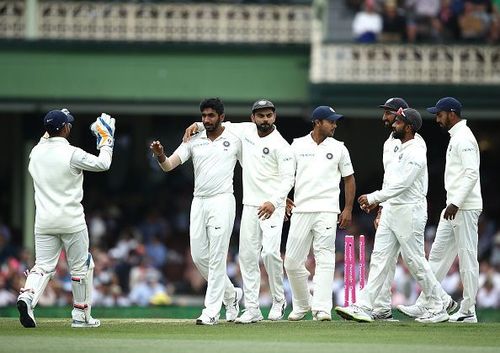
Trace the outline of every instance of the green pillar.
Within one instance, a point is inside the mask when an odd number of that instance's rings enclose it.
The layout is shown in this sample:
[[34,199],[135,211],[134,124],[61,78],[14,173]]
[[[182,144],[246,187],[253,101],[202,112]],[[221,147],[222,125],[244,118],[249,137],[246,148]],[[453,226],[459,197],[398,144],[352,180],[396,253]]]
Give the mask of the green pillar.
[[34,40],[38,39],[38,0],[25,0],[26,7],[25,16],[25,39],[30,40]]

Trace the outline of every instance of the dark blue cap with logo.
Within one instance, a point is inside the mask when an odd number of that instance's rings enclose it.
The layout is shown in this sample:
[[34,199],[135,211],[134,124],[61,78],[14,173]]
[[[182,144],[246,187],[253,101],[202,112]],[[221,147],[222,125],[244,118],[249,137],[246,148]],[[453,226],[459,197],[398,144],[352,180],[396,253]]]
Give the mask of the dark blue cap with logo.
[[390,98],[383,104],[378,106],[381,108],[391,111],[398,111],[400,108],[404,109],[409,107],[409,106],[405,100],[401,98],[397,97],[392,97],[394,98]]
[[66,108],[61,110],[52,110],[47,113],[44,118],[44,126],[47,131],[52,133],[58,131],[68,123],[74,123],[74,118]]
[[313,111],[311,121],[318,120],[322,120],[324,119],[332,121],[336,121],[344,117],[343,116],[343,115],[336,113],[334,109],[328,106],[318,106]]
[[419,131],[422,125],[422,119],[420,113],[416,110],[412,108],[408,108],[404,109],[400,108],[396,113],[398,119],[400,119],[406,123],[412,126],[414,131],[415,132]]
[[434,107],[430,107],[426,109],[429,113],[436,114],[441,111],[454,112],[459,116],[460,116],[462,108],[462,104],[456,99],[452,97],[444,97],[439,100]]

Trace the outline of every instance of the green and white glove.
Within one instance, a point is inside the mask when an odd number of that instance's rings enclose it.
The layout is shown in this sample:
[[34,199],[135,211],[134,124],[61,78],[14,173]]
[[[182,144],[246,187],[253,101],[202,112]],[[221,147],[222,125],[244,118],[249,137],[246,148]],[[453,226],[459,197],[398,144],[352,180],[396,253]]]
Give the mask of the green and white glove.
[[95,122],[91,124],[90,129],[92,133],[96,136],[96,146],[99,151],[102,146],[114,147],[115,120],[110,115],[103,113],[97,118]]

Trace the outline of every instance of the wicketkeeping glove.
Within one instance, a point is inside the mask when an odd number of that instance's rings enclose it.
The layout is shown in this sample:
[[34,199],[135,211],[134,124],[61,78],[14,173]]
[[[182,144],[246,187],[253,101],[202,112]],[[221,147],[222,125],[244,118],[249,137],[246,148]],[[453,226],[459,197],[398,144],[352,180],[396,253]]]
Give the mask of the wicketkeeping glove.
[[90,129],[96,137],[96,146],[99,151],[101,147],[106,146],[113,147],[114,143],[115,121],[110,115],[103,113],[98,117],[96,121],[90,126]]

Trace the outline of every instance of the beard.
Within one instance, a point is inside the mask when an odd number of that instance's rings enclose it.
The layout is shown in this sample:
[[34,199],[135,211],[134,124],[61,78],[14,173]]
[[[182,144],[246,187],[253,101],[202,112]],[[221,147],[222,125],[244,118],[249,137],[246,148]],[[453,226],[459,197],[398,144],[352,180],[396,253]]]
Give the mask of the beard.
[[273,126],[274,125],[265,123],[266,124],[262,124],[258,125],[257,123],[257,130],[265,133],[271,131],[273,128]]
[[203,124],[207,132],[211,132],[217,130],[221,124],[221,122],[220,120],[212,124]]
[[400,140],[404,137],[404,132],[401,130],[397,131],[399,130],[393,130],[392,134],[393,138],[397,139],[401,139]]

